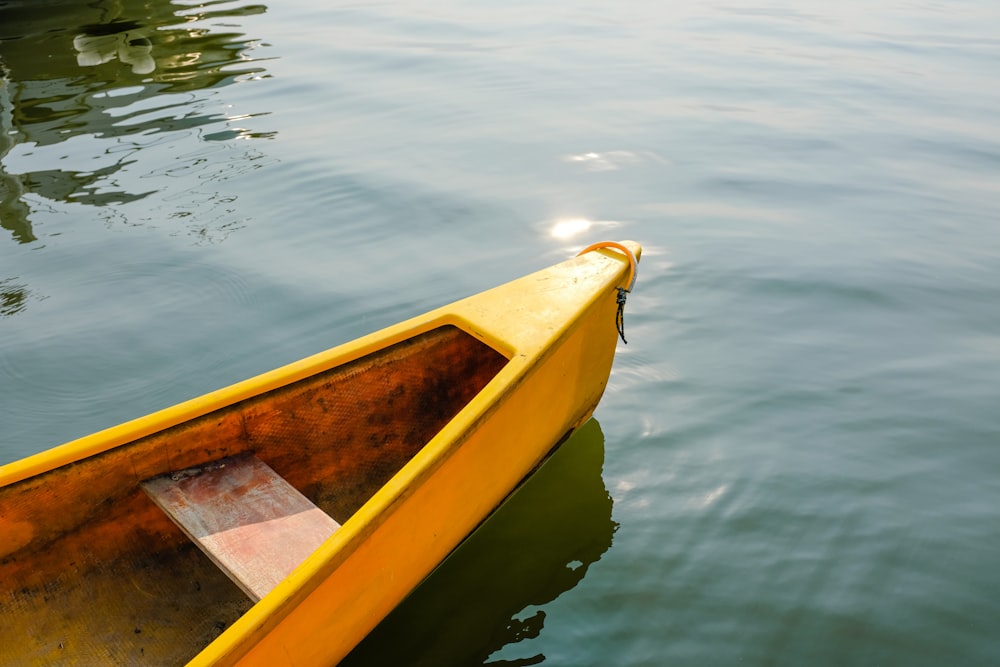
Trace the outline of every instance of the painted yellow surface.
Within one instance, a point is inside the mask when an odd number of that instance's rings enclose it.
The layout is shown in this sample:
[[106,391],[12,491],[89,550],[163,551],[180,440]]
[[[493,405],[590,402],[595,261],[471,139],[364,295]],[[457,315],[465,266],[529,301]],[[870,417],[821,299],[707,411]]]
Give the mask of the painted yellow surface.
[[[190,661],[189,665],[332,665],[341,659],[485,518],[562,438],[589,418],[606,387],[617,342],[615,323],[617,287],[625,287],[634,268],[617,249],[599,249],[271,372],[0,468],[0,503],[17,502],[13,491],[5,497],[4,486],[46,499],[35,478],[85,468],[89,459],[128,459],[133,483],[168,470],[136,456],[132,443],[304,379],[447,325],[455,326],[508,358],[492,378],[312,555],[270,593],[239,616]],[[23,518],[0,524],[0,560],[56,529]],[[149,509],[148,530],[166,542],[177,538]],[[232,455],[227,447],[202,443],[200,457]],[[185,465],[194,455],[176,443],[177,450],[162,457]],[[31,563],[10,572],[32,579]],[[642,249],[634,242],[623,242],[638,257]],[[36,660],[41,665],[60,653],[48,653]],[[220,433],[234,429],[219,419]],[[137,499],[134,512],[148,511]]]

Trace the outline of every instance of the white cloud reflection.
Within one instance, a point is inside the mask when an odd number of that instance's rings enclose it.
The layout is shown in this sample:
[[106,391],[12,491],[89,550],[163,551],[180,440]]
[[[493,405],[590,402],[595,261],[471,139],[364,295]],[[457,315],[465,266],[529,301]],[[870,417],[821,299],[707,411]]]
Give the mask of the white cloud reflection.
[[653,162],[661,164],[667,164],[666,160],[651,151],[642,151],[638,152],[623,150],[614,150],[602,152],[590,152],[568,155],[563,158],[567,162],[580,164],[589,171],[599,172],[608,171],[615,171],[645,162]]

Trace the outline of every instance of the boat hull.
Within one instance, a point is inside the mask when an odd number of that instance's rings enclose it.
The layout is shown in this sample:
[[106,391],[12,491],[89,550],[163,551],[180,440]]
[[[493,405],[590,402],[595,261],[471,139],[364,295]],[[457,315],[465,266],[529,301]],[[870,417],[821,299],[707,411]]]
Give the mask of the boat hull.
[[[18,657],[29,663],[89,664],[96,658],[199,665],[330,665],[339,661],[464,539],[561,440],[590,417],[604,390],[616,349],[616,294],[630,268],[621,254],[606,249],[574,259],[264,375],[0,468],[0,576],[19,583],[0,599],[0,647],[27,637],[35,646]],[[310,557],[252,606],[207,560],[138,488],[143,479],[243,452],[254,452],[342,525]],[[102,602],[87,609],[88,591],[96,585],[122,589]],[[213,619],[195,610],[211,598]],[[179,642],[184,646],[174,654],[165,649]],[[173,614],[155,613],[176,606]]]

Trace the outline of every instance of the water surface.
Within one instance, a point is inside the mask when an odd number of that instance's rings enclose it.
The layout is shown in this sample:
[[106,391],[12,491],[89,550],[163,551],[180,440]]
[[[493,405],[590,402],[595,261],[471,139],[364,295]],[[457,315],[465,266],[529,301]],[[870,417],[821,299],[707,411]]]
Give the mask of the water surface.
[[[646,251],[611,382],[592,426],[538,490],[517,497],[352,656],[355,664],[373,664],[404,646],[415,664],[690,665],[719,664],[996,664],[1000,658],[1000,184],[999,6],[993,2],[708,2],[679,6],[632,2],[477,3],[155,2],[82,3],[7,1],[0,6],[0,456],[6,462],[219,387],[557,261],[595,240],[633,238]],[[559,497],[592,508],[551,513]],[[548,539],[546,521],[567,526],[566,539]]]

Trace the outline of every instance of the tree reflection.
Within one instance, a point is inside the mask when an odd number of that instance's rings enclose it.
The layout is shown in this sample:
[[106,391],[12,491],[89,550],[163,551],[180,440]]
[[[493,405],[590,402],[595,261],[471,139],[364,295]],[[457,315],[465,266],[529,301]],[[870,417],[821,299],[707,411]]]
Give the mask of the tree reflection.
[[[202,110],[189,97],[179,101],[172,93],[188,93],[266,76],[263,68],[251,53],[259,43],[232,29],[232,20],[226,32],[206,27],[205,20],[262,14],[267,10],[264,5],[227,2],[209,2],[191,6],[164,0],[127,0],[111,3],[55,2],[0,4],[0,225],[20,244],[38,240],[31,224],[31,195],[57,202],[102,206],[132,202],[148,197],[154,190],[130,188],[116,174],[138,159],[139,144],[108,159],[111,150],[104,150],[100,168],[24,170],[10,167],[18,145],[36,150],[82,137],[119,140],[126,138],[181,131],[227,121],[227,116]],[[240,138],[267,137],[270,133],[237,133]],[[223,131],[215,136],[226,140],[234,136]]]
[[15,282],[15,279],[4,279],[0,281],[0,317],[13,315],[25,309],[30,292],[25,285]]

